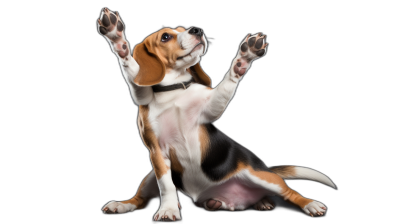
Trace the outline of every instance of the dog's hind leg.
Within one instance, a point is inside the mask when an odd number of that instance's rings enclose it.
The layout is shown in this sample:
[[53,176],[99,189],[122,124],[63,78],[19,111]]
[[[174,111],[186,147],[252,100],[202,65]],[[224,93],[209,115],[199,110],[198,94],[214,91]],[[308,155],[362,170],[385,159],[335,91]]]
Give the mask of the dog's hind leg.
[[109,214],[122,213],[131,212],[137,209],[144,208],[147,204],[147,203],[151,198],[159,196],[159,190],[154,170],[152,170],[142,181],[139,187],[135,196],[128,200],[124,201],[111,201],[104,205],[102,209],[103,212]]
[[244,173],[245,179],[246,179],[256,185],[264,188],[268,191],[274,194],[278,195],[282,197],[286,200],[296,205],[302,209],[305,213],[311,216],[321,216],[325,214],[327,209],[325,205],[320,202],[309,199],[302,196],[297,192],[288,187],[284,180],[276,174],[272,172],[265,171],[255,170],[248,166]]

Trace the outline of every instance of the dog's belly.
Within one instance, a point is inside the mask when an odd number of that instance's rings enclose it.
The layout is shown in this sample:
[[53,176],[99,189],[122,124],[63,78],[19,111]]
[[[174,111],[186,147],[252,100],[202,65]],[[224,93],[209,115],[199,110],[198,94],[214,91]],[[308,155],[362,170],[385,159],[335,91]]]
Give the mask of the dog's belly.
[[202,204],[206,201],[210,199],[214,199],[222,202],[225,209],[236,210],[242,210],[256,203],[269,193],[264,189],[251,186],[244,184],[242,180],[236,178],[232,178],[222,184],[211,187],[202,193],[197,202]]

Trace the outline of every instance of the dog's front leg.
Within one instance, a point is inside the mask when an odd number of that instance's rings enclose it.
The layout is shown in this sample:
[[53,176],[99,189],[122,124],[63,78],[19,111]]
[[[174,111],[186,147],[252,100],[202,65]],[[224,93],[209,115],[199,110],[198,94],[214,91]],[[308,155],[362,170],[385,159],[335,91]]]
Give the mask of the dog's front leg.
[[119,61],[120,67],[129,88],[131,96],[135,104],[140,105],[146,105],[152,100],[153,96],[153,92],[151,87],[141,87],[135,84],[134,80],[139,71],[139,67],[138,63],[134,60],[130,51],[130,47],[128,42],[125,37],[124,31],[125,27],[121,19],[119,14],[117,12],[113,12],[106,8],[104,8],[101,13],[100,18],[98,21],[98,27],[100,34],[102,34],[110,44],[112,50],[116,55]]
[[257,59],[265,55],[267,48],[268,44],[269,43],[265,42],[266,36],[259,33],[252,36],[248,35],[240,45],[237,55],[233,61],[230,69],[226,75],[221,83],[215,88],[211,90],[212,92],[210,97],[208,101],[205,105],[202,116],[202,123],[209,123],[214,121],[218,119],[222,114],[226,108],[229,102],[232,98],[234,94],[239,82],[250,67],[252,62]]
[[171,220],[175,221],[181,219],[178,199],[177,195],[176,188],[172,180],[171,171],[171,163],[169,159],[163,154],[159,148],[155,148],[150,151],[150,156],[154,171],[156,175],[157,181],[159,187],[161,200],[161,204],[158,210],[154,216],[154,221],[163,220]]
[[161,203],[158,210],[154,216],[154,220],[181,220],[178,198],[175,185],[172,180],[171,169],[171,162],[168,155],[166,155],[166,149],[162,150],[156,135],[152,128],[151,124],[148,119],[149,115],[149,106],[139,106],[139,112],[138,121],[139,131],[143,141],[145,145],[148,149],[150,154],[150,158],[157,181],[160,192]]

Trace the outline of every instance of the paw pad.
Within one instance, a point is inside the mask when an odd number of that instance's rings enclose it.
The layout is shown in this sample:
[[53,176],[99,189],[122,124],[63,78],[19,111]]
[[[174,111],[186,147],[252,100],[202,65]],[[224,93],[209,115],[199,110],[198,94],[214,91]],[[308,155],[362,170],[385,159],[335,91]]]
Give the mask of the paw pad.
[[235,64],[234,68],[234,72],[240,76],[243,76],[245,73],[248,67],[248,63],[243,60],[239,59],[238,58],[238,62]]
[[[117,12],[113,13],[107,8],[104,8],[102,12],[101,19],[98,19],[98,23],[100,26],[100,33],[102,33],[104,35],[108,34],[110,31],[110,34],[115,30],[115,26],[118,28],[116,29],[118,32],[114,34],[114,38],[123,36],[121,32],[124,30],[124,26],[120,19],[118,14]],[[109,34],[110,38],[112,38],[111,37]]]
[[240,49],[241,49],[242,54],[246,54],[246,53],[250,52],[256,56],[256,57],[260,57],[264,55],[266,51],[266,46],[267,48],[268,44],[269,43],[265,42],[266,35],[261,34],[263,33],[259,33],[255,36],[253,36],[249,38],[250,35],[247,36],[245,41],[242,44]]
[[97,21],[99,26],[98,27],[100,33],[110,40],[113,46],[114,51],[122,58],[124,58],[129,55],[129,48],[123,32],[125,28],[123,23],[118,13],[119,12],[111,12],[108,8],[104,8],[99,19]]

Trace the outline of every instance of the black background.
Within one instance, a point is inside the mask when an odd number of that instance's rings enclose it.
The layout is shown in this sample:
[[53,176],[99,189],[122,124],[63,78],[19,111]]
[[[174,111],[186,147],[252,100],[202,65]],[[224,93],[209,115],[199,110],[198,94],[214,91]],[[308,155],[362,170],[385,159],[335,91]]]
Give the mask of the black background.
[[[230,3],[224,6],[201,2],[192,5],[169,2],[158,2],[144,1],[139,6],[137,2],[96,2],[89,6],[72,7],[63,14],[63,21],[68,22],[59,38],[59,43],[62,47],[61,63],[57,64],[59,72],[64,75],[55,77],[57,94],[49,94],[61,115],[56,117],[53,125],[57,147],[64,149],[59,157],[68,158],[65,174],[68,180],[61,183],[62,190],[66,188],[72,196],[67,198],[71,205],[72,213],[82,215],[89,221],[97,220],[105,223],[151,221],[159,206],[159,201],[155,200],[148,208],[123,215],[104,215],[100,209],[111,200],[121,201],[133,198],[144,177],[152,170],[148,148],[144,146],[137,127],[138,107],[134,104],[117,59],[106,40],[98,32],[96,23],[103,7],[118,11],[125,25],[125,34],[131,49],[149,35],[164,27],[175,28],[180,25],[187,29],[193,26],[202,27],[209,44],[208,49],[200,63],[203,69],[211,77],[213,89],[222,81],[239,49],[239,45],[248,33],[254,34],[260,32],[267,35],[268,49],[264,57],[255,61],[240,83],[234,96],[222,116],[214,124],[224,133],[256,154],[268,167],[280,165],[295,165],[309,167],[325,174],[337,185],[338,191],[317,182],[302,180],[288,180],[287,185],[302,195],[324,203],[328,209],[327,215],[320,221],[339,220],[348,208],[344,206],[348,172],[345,166],[349,159],[347,155],[356,145],[353,140],[356,134],[357,119],[355,111],[357,100],[351,89],[352,77],[347,71],[346,50],[341,41],[349,35],[343,16],[346,12],[331,5],[283,4],[274,4],[267,2]],[[178,193],[183,221],[218,222],[244,221],[255,222],[272,222],[290,220],[315,221],[298,210],[279,204],[272,212],[257,212],[252,207],[242,212],[230,212],[226,211],[208,212],[195,206],[187,196]]]

